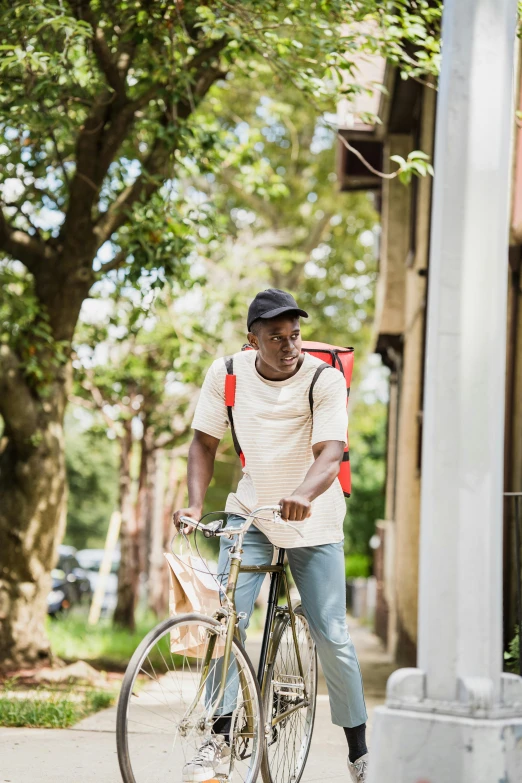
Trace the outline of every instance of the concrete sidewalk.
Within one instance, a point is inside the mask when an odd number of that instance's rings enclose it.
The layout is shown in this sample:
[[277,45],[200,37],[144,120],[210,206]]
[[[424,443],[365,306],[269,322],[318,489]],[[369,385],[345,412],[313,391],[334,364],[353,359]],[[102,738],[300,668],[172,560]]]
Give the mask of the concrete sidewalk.
[[[74,729],[57,730],[45,729],[0,729],[0,783],[120,783],[114,734],[116,711],[114,707],[88,718],[76,725]],[[303,783],[331,781],[338,783],[349,780],[346,765],[347,747],[342,729],[331,725],[328,697],[322,674],[319,681],[317,712],[313,739]],[[364,681],[367,706],[369,714],[369,730],[370,742],[373,709],[384,700],[386,680],[394,667],[389,663],[378,639],[366,628],[350,620],[350,631],[358,654]],[[247,649],[254,660],[258,648],[259,640],[253,639]],[[148,739],[151,755],[155,752],[155,738],[152,734]]]

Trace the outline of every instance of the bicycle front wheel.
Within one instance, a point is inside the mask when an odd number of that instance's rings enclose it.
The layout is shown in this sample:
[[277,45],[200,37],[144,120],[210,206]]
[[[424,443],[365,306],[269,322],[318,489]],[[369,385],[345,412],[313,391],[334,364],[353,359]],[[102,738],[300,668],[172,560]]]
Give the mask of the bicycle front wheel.
[[[307,621],[300,606],[295,609],[295,640],[288,610],[283,616],[275,633],[276,648],[273,662],[267,671],[266,686],[264,696],[264,712],[266,725],[265,738],[265,750],[261,769],[264,783],[298,783],[303,774],[310,747],[315,717],[317,682],[317,654]],[[299,668],[297,650],[303,668]]]
[[[189,614],[166,620],[154,628],[138,646],[128,666],[123,682],[118,704],[116,733],[119,765],[124,783],[157,783],[163,781],[183,783],[183,768],[197,753],[202,744],[212,736],[209,715],[215,705],[221,680],[222,662],[212,651],[218,650],[223,626],[213,618],[197,614]],[[254,783],[259,771],[263,747],[263,726],[261,696],[254,670],[242,646],[234,638],[227,676],[227,705],[231,704],[230,755],[226,755],[226,765],[219,770],[218,780]],[[171,652],[171,639],[176,641],[175,652]]]

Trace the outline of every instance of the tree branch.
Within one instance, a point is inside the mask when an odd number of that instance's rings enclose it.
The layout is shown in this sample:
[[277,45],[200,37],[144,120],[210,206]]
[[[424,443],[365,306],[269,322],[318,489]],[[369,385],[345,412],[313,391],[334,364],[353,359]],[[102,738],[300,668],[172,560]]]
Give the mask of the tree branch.
[[105,90],[93,103],[90,114],[85,121],[78,135],[75,153],[76,169],[70,188],[69,207],[60,234],[64,241],[68,236],[77,237],[79,223],[89,231],[91,209],[100,189],[103,179],[97,179],[97,164],[99,157],[100,142],[111,106],[116,96]]
[[117,58],[117,67],[120,74],[121,78],[125,78],[132,63],[136,48],[135,42],[133,41],[118,49]]
[[117,269],[119,269],[124,266],[127,260],[128,255],[127,251],[121,250],[116,254],[112,260],[102,265],[100,270],[98,270],[98,274],[105,274],[110,271]]
[[68,395],[68,401],[73,404],[91,411],[98,411],[98,407],[91,401],[78,395],[72,393]]
[[52,128],[49,131],[52,142],[55,149],[56,155],[60,164],[64,179],[67,189],[71,188],[70,187],[70,180],[65,166],[65,162],[59,150],[59,149],[56,137]]
[[[116,62],[118,70],[122,79],[125,79],[132,64],[137,47],[137,43],[135,35],[129,35],[136,27],[136,19],[134,18],[128,22],[126,26],[122,28],[118,25],[114,25],[113,29],[119,37],[120,43],[116,55]],[[149,16],[156,3],[156,0],[141,0],[141,7]],[[165,9],[162,16],[163,20],[169,4],[165,4]]]
[[146,200],[156,191],[167,174],[167,167],[170,156],[170,151],[163,139],[156,139],[151,151],[143,166],[143,171],[136,179],[133,184],[124,189],[105,212],[101,214],[94,229],[97,237],[98,246],[102,245],[108,238],[124,224],[127,219],[129,211],[134,204],[141,200]]
[[22,262],[32,273],[36,273],[40,269],[43,261],[54,259],[54,254],[51,248],[44,242],[18,229],[13,228],[7,221],[2,209],[0,207],[0,248],[14,258]]
[[[108,169],[135,118],[135,113],[152,99],[162,85],[156,84],[151,86],[133,101],[127,99],[125,92],[106,94],[97,101],[78,138],[76,159],[77,163],[76,173],[72,183],[68,214],[63,226],[63,236],[76,234],[75,225],[80,223],[89,230],[93,229],[97,248],[126,222],[130,208],[139,200],[147,200],[160,186],[167,175],[167,167],[172,150],[164,140],[157,139],[143,167],[142,174],[114,200],[113,204],[100,216],[93,227],[89,220],[85,222],[85,215],[90,215],[90,209],[98,193]],[[218,55],[228,42],[224,37],[197,54],[187,65],[190,70],[196,69],[195,85],[190,102],[180,101],[177,106],[177,120],[185,120],[215,81],[225,74],[217,67],[208,67],[207,62]],[[78,7],[85,9],[85,0],[75,0]],[[169,117],[165,116],[165,123],[171,121],[170,112]]]
[[[78,395],[70,394],[68,397],[69,402],[73,404],[91,411],[95,411],[100,413],[106,424],[109,429],[113,430],[119,435],[119,422],[110,418],[103,409],[103,407],[93,401],[88,400]],[[89,390],[92,394],[92,387],[89,387]]]
[[312,229],[303,243],[301,250],[309,256],[312,251],[317,247],[320,242],[326,228],[329,224],[334,213],[328,212],[320,220],[316,221]]
[[[94,134],[90,144],[84,144],[88,152],[84,157],[83,166],[80,157],[81,148],[78,144],[77,168],[78,175],[84,182],[92,185],[92,194],[87,194],[91,203],[97,194],[110,165],[134,120],[136,111],[145,106],[157,94],[158,84],[153,85],[133,101],[129,101],[126,91],[126,76],[136,49],[136,43],[132,41],[123,44],[113,56],[111,52],[103,31],[91,9],[88,0],[72,0],[73,11],[78,19],[83,19],[88,22],[93,30],[93,51],[109,86],[115,93],[101,103],[105,105],[105,110],[100,118],[99,107],[94,107],[93,113],[101,122],[91,130],[87,126],[94,123],[86,123],[83,135]],[[90,171],[86,169],[90,163]]]
[[157,95],[158,89],[158,84],[153,84],[134,100],[123,104],[112,112],[110,125],[104,135],[102,147],[98,159],[96,177],[97,181],[103,179],[118,151],[129,129],[134,121],[136,112],[143,108]]
[[65,237],[68,233],[77,234],[75,226],[80,222],[92,231],[90,219],[92,205],[97,197],[105,176],[119,148],[134,120],[136,112],[150,101],[158,87],[154,85],[133,101],[119,100],[114,93],[105,93],[97,99],[88,118],[79,134],[76,150],[76,171],[71,185],[69,207],[61,234]]
[[122,98],[126,98],[125,83],[125,79],[121,75],[118,69],[116,60],[112,55],[106,40],[104,33],[90,7],[90,4],[84,0],[73,0],[71,4],[74,14],[78,20],[87,21],[93,30],[93,50],[99,65],[103,73],[110,88]]
[[192,92],[193,97],[196,99],[196,105],[200,102],[201,98],[205,96],[208,91],[215,81],[226,76],[226,71],[222,71],[220,67],[210,68],[200,75],[196,82],[195,87]]
[[[170,434],[164,433],[157,438],[154,443],[154,449],[161,448],[166,448],[168,449],[174,446],[180,438],[186,435],[190,431],[190,427],[187,423],[187,425],[182,431],[178,431],[174,433]],[[187,448],[188,450],[188,443]]]
[[235,182],[231,171],[229,167],[221,170],[220,176],[226,184],[234,190],[245,203],[258,213],[267,217],[270,221],[276,225],[280,222],[281,214],[280,210],[268,200],[264,200],[255,193],[248,192]]
[[[160,186],[168,174],[168,164],[175,147],[169,148],[165,140],[157,138],[148,157],[144,163],[142,173],[138,176],[133,184],[124,189],[105,212],[101,214],[96,223],[94,231],[97,237],[98,247],[102,244],[127,221],[129,211],[135,203],[141,200],[147,200]],[[193,95],[199,102],[216,80],[225,74],[218,68],[210,68],[198,78]],[[177,117],[182,120],[187,118],[192,113],[192,108],[188,103],[180,102],[177,108]],[[221,49],[227,42],[221,40]]]
[[[191,423],[199,396],[199,390],[194,389],[190,399],[189,405],[184,413],[178,417],[182,420],[181,427],[175,429],[174,433],[162,433],[154,442],[154,448],[168,448],[172,446],[182,437],[183,437],[189,433],[191,427]],[[174,417],[174,422],[175,424],[176,417]]]
[[217,40],[210,46],[202,50],[197,54],[184,66],[184,70],[188,72],[194,68],[198,69],[210,59],[218,56],[228,43],[229,39],[225,37]]
[[[107,404],[99,388],[90,380],[86,380],[82,385],[84,389],[90,393],[95,404],[98,409],[102,412],[105,405]],[[114,420],[111,419],[111,421],[114,425]]]

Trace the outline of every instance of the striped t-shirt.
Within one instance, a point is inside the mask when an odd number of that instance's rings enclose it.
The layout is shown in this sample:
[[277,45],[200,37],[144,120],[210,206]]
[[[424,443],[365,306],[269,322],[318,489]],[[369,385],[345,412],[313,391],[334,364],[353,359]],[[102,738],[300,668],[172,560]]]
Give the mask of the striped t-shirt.
[[[314,413],[312,418],[309,402],[309,390],[316,369],[322,361],[306,353],[300,368],[292,377],[281,381],[266,380],[257,371],[255,365],[256,351],[251,350],[235,354],[233,358],[234,373],[237,378],[233,417],[237,437],[245,458],[243,474],[236,491],[227,497],[226,511],[246,513],[262,505],[275,505],[283,498],[290,496],[300,485],[314,460],[312,446],[320,442],[334,440],[346,443],[347,425],[346,388],[343,376],[338,370],[328,369],[320,374],[313,391]],[[256,524],[276,546],[290,548],[340,542],[343,538],[343,522],[346,509],[344,496],[337,477],[332,485],[312,503],[312,515],[303,522],[291,522],[304,533],[304,539],[290,528],[257,519]],[[224,358],[213,362],[206,375],[191,427],[221,440],[229,424],[224,395],[226,370]]]

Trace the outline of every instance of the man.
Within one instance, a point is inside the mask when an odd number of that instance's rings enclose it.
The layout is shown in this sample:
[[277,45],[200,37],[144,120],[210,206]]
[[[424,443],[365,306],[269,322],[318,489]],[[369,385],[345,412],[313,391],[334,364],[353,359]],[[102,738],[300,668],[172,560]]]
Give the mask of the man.
[[[299,316],[308,317],[289,293],[270,288],[254,297],[247,314],[248,341],[255,350],[240,352],[233,357],[237,385],[233,417],[235,431],[246,461],[236,492],[229,495],[225,510],[245,515],[260,505],[281,504],[283,519],[299,524],[303,537],[290,528],[258,519],[245,536],[243,564],[271,563],[274,544],[287,550],[288,560],[319,655],[327,683],[333,723],[344,728],[349,748],[348,767],[353,783],[365,783],[368,755],[365,739],[366,713],[360,669],[346,624],[343,530],[346,503],[337,477],[346,441],[347,426],[346,389],[343,377],[336,371],[321,372],[314,389],[314,410],[311,416],[308,393],[319,359],[301,352]],[[224,397],[226,368],[224,359],[215,360],[206,376],[192,425],[194,432],[188,459],[188,483],[189,507],[174,512],[174,523],[179,527],[181,515],[197,519],[201,518],[205,495],[212,477],[217,447],[229,424]],[[184,767],[184,782],[212,778],[227,751],[230,716],[224,709],[214,725],[214,737],[202,745],[199,753]],[[239,622],[243,638],[264,574],[240,574],[236,594],[237,610],[247,616]],[[227,570],[230,541],[222,537],[218,573]]]

